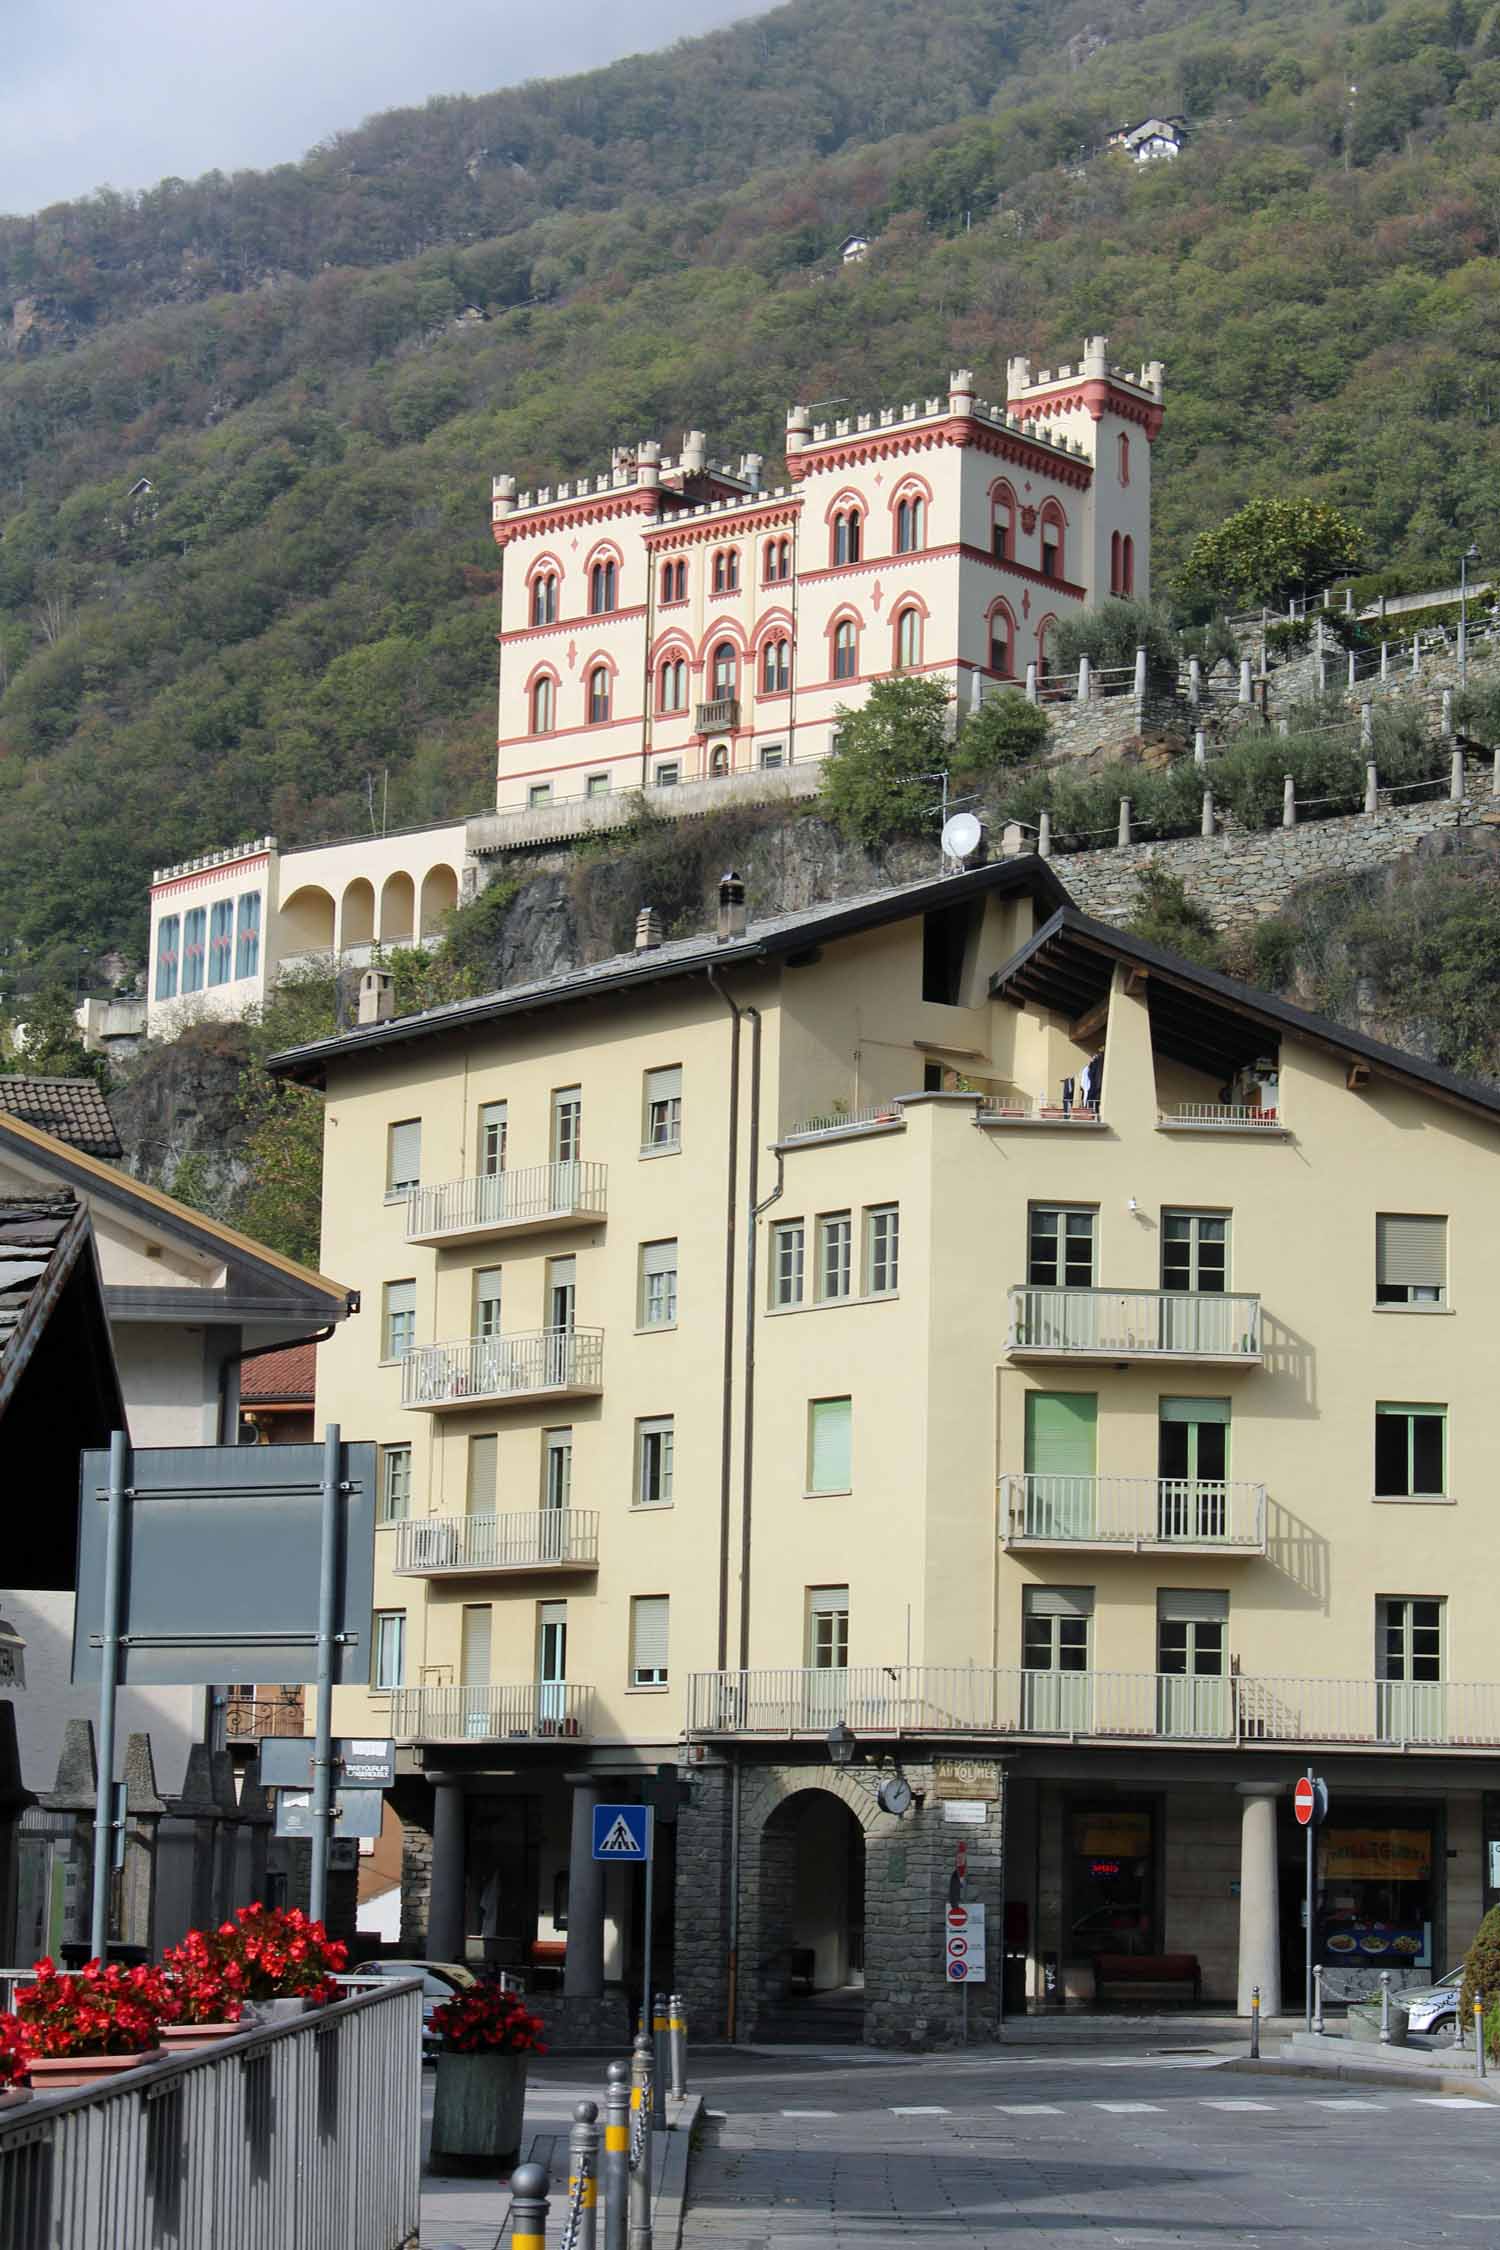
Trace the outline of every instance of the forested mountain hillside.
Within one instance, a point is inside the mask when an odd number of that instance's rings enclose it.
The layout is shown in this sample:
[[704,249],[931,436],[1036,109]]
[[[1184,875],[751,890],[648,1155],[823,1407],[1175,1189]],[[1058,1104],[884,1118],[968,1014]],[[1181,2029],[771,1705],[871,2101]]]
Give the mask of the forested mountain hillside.
[[[138,953],[149,866],[269,826],[288,842],[364,828],[372,785],[395,823],[483,805],[492,762],[495,552],[487,535],[489,474],[503,467],[530,481],[598,465],[618,438],[704,425],[718,450],[777,451],[783,406],[795,397],[865,404],[927,392],[960,361],[998,388],[1008,352],[1075,358],[1084,330],[1108,329],[1118,356],[1166,360],[1168,413],[1156,460],[1158,575],[1164,579],[1194,533],[1254,491],[1312,489],[1364,521],[1378,560],[1428,562],[1500,543],[1500,6],[1493,0],[1076,0],[798,0],[765,18],[585,77],[381,117],[290,168],[72,204],[0,228],[0,967],[24,986],[111,942]],[[1141,170],[1096,152],[1110,126],[1154,109],[1186,111],[1193,137],[1179,161]],[[867,264],[841,269],[836,245],[856,225],[876,238]]]

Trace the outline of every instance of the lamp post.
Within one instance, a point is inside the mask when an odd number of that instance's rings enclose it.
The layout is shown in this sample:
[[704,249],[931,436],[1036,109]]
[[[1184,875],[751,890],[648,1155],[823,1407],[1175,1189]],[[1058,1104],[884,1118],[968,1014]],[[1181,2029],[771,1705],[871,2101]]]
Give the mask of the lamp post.
[[17,1629],[4,1616],[0,1614],[0,1687],[9,1687],[19,1690],[25,1688],[24,1639]]
[[1467,668],[1467,571],[1469,562],[1479,560],[1479,551],[1476,543],[1472,542],[1460,558],[1461,574],[1461,608],[1459,650],[1459,682],[1461,690],[1466,686]]

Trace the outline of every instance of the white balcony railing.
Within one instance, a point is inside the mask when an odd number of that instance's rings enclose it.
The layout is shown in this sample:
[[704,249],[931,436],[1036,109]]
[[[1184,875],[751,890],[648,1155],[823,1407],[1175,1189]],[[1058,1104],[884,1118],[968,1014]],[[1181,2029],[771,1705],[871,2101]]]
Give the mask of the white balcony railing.
[[585,1736],[590,1730],[593,1688],[567,1682],[530,1682],[515,1684],[428,1686],[396,1690],[391,1699],[391,1732],[401,1742],[507,1741]]
[[1205,1292],[1016,1286],[1010,1290],[1010,1352],[1047,1358],[1080,1355],[1118,1359],[1141,1357],[1258,1361],[1261,1352],[1260,1303],[1258,1296]]
[[414,1348],[402,1360],[402,1406],[439,1409],[546,1394],[587,1394],[602,1388],[603,1336],[602,1329],[553,1329],[537,1332],[501,1335]]
[[406,1233],[408,1241],[421,1242],[597,1219],[605,1216],[607,1203],[607,1166],[577,1161],[547,1164],[416,1187],[408,1191]]
[[1284,1122],[1278,1108],[1235,1104],[1203,1103],[1178,1103],[1158,1111],[1158,1126],[1164,1129],[1245,1131],[1258,1130],[1285,1132]]
[[524,1570],[598,1567],[598,1511],[551,1508],[525,1511],[410,1518],[397,1525],[395,1570],[398,1574],[427,1576]]
[[1001,1480],[1001,1539],[1007,1546],[1094,1546],[1140,1550],[1205,1547],[1264,1554],[1266,1494],[1263,1485],[1240,1481],[1040,1473],[1006,1474]]
[[828,1110],[792,1125],[782,1136],[783,1141],[815,1139],[903,1124],[899,1101],[893,1100],[852,1110],[835,1105]]

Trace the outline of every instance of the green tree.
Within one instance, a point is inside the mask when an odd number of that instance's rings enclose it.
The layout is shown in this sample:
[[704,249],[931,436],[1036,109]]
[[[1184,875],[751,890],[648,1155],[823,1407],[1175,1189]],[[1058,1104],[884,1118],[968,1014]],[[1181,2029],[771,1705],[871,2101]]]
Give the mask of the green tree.
[[898,835],[922,833],[936,826],[941,806],[940,778],[955,762],[948,724],[953,690],[943,679],[895,677],[875,681],[865,704],[855,711],[839,706],[837,740],[824,765],[820,792],[828,812],[847,836],[870,847]]
[[1188,896],[1182,878],[1152,862],[1144,867],[1138,879],[1137,896],[1127,926],[1134,934],[1203,966],[1221,971],[1225,964],[1222,940],[1206,911]]
[[1042,756],[1050,731],[1045,714],[1016,690],[1010,689],[988,697],[960,725],[953,764],[964,776],[982,779],[1007,771]]
[[1358,569],[1366,552],[1365,532],[1333,505],[1304,496],[1292,499],[1257,498],[1192,541],[1180,580],[1181,590],[1190,601],[1249,604],[1278,602],[1290,594],[1318,589],[1341,574]]
[[62,987],[52,987],[19,1004],[19,1022],[9,1050],[0,1041],[0,1073],[24,1075],[91,1078],[102,1087],[108,1086],[108,1073],[104,1058],[86,1051],[75,1020],[74,1004]]

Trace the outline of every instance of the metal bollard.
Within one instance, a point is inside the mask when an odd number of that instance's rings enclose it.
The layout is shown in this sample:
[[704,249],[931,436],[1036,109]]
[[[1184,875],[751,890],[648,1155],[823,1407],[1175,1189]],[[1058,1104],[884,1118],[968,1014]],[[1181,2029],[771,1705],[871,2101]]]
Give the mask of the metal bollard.
[[1391,2040],[1390,2007],[1390,1971],[1380,1971],[1380,2027],[1379,2038],[1381,2044],[1389,2044]]
[[659,1992],[654,1995],[651,2029],[653,2037],[652,2087],[652,2124],[654,2130],[666,2130],[665,2095],[668,2072],[669,2019],[666,1995]]
[[631,2063],[631,2123],[627,2250],[652,2250],[652,2038],[644,2030],[635,2037]]
[[1261,1988],[1257,1985],[1252,1988],[1250,2020],[1250,2057],[1254,2060],[1260,2059]]
[[1476,2058],[1476,2075],[1483,2080],[1487,2075],[1484,2030],[1485,2003],[1482,1997],[1477,1997],[1473,2004]]
[[569,2139],[568,2212],[562,2250],[595,2250],[599,2138],[597,2105],[590,2100],[575,2105]]
[[1314,1986],[1314,2006],[1313,2029],[1316,2034],[1323,2035],[1325,2031],[1324,2012],[1323,1980],[1324,1972],[1321,1965],[1315,1965],[1313,1970]]
[[547,2173],[541,2165],[527,2163],[518,2167],[511,2177],[511,2250],[545,2250],[545,2233],[549,2206]]
[[606,2093],[602,2169],[604,2192],[604,2250],[627,2250],[628,2202],[630,2179],[631,2064],[618,2059],[609,2064],[606,2073]]
[[687,2025],[681,1995],[673,1993],[669,1999],[669,2030],[671,2069],[671,2090],[674,2096],[680,2098],[686,2094]]

